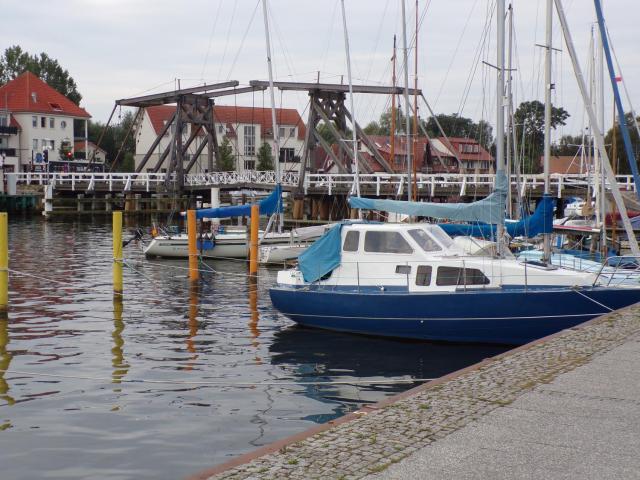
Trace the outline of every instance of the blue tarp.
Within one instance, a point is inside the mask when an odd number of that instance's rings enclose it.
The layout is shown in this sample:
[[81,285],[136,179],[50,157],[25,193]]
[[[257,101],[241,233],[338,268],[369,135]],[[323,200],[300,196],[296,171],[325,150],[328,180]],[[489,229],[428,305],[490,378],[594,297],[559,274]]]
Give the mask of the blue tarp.
[[334,226],[302,253],[298,258],[298,268],[302,272],[305,282],[313,282],[318,280],[339,266],[341,261],[341,231],[343,226],[352,224],[356,222],[344,222]]
[[[555,199],[548,195],[545,195],[538,204],[533,214],[517,222],[506,222],[505,227],[506,231],[512,238],[522,236],[531,238],[539,234],[548,233],[552,233],[553,229],[553,215],[555,204]],[[476,237],[488,239],[493,239],[495,235],[496,226],[484,223],[480,224],[455,224],[438,224],[446,233],[452,236],[466,235]]]
[[[251,204],[245,205],[200,209],[196,210],[196,218],[224,218],[244,216],[251,216]],[[270,215],[274,213],[283,211],[282,207],[281,190],[281,186],[278,184],[270,195],[264,199],[258,202],[261,215]]]
[[386,200],[372,199],[357,197],[351,197],[348,202],[352,208],[392,212],[414,216],[419,216],[470,222],[481,222],[489,224],[501,223],[504,217],[508,184],[506,176],[502,171],[496,175],[496,183],[494,192],[484,199],[470,203],[441,203]]

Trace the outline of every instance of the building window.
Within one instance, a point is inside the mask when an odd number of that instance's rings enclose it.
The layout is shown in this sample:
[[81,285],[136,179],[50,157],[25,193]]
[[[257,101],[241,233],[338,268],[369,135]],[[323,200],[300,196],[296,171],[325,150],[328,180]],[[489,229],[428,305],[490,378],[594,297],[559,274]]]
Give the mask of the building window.
[[66,120],[65,122],[64,120],[60,122],[61,129],[63,129],[63,131],[66,127]]
[[[296,161],[295,153],[295,149],[293,148],[281,148],[280,151],[279,158],[279,162],[284,162],[291,163]],[[299,158],[296,160],[299,161]]]
[[41,117],[40,126],[43,128],[47,127],[46,126],[46,117]]
[[42,149],[45,150],[54,150],[55,148],[55,140],[51,140],[43,139],[42,142]]
[[37,128],[38,124],[37,122],[37,118],[36,116],[32,116],[32,127]]
[[348,231],[346,234],[343,246],[343,251],[350,252],[355,252],[358,250],[359,242],[359,231]]
[[32,143],[33,141],[32,147],[34,151],[37,151],[38,149],[38,139],[33,139]]
[[55,119],[52,117],[50,117],[49,120],[49,128],[54,128],[55,126]]
[[295,127],[291,128],[290,127],[290,132],[289,137],[295,137]]
[[244,169],[247,170],[254,170],[255,168],[256,163],[255,160],[245,160],[244,163]]
[[283,127],[279,127],[279,134],[278,132],[279,138],[284,138],[285,136],[285,128]]
[[8,126],[9,122],[8,120],[8,116],[4,115],[0,115],[0,126]]
[[224,132],[224,127],[223,125],[219,125],[218,128],[218,132],[221,136]]
[[255,125],[244,125],[244,156],[255,156],[255,142],[256,144],[255,135]]
[[364,248],[365,252],[380,253],[408,254],[413,253],[413,250],[409,244],[399,232],[385,231],[370,231],[365,233],[365,239]]

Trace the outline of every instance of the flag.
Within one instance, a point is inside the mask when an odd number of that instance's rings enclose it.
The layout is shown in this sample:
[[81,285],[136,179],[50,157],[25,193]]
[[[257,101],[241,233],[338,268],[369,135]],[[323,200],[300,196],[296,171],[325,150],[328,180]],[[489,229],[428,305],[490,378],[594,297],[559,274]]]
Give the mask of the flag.
[[616,82],[620,82],[622,81],[622,77],[620,76],[616,76],[615,79]]

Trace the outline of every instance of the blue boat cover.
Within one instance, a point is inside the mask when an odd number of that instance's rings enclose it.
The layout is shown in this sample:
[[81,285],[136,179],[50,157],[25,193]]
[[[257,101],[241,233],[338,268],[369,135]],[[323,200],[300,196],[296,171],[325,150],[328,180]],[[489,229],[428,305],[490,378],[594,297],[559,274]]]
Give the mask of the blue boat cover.
[[[556,200],[549,195],[544,195],[538,204],[534,213],[516,222],[506,222],[505,227],[506,231],[512,238],[521,236],[531,238],[539,234],[548,233],[552,233],[553,229],[553,214]],[[452,236],[466,235],[486,239],[494,239],[497,226],[484,223],[480,224],[444,224],[440,223],[439,226],[448,234]]]
[[[196,218],[224,218],[244,216],[250,216],[252,204],[204,209],[196,209]],[[269,196],[258,202],[259,206],[260,215],[270,215],[274,213],[283,211],[281,195],[282,190],[280,185],[278,184]]]
[[340,265],[341,259],[341,232],[343,225],[352,223],[353,222],[338,223],[328,231],[301,254],[298,256],[298,266],[303,275],[305,282],[312,282],[316,281]]
[[372,199],[357,197],[351,197],[348,202],[352,208],[392,212],[414,216],[419,216],[470,222],[481,222],[491,224],[498,224],[504,220],[508,183],[505,173],[501,171],[496,174],[496,181],[494,192],[482,200],[469,203],[446,203],[418,202]]

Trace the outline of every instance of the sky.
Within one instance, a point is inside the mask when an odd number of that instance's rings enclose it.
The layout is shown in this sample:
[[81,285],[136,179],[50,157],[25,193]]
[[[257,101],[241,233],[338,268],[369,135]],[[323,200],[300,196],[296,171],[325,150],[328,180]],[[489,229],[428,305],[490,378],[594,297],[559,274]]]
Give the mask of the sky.
[[[31,53],[46,52],[70,72],[83,96],[82,104],[97,121],[106,121],[117,99],[194,85],[236,79],[242,86],[255,79],[268,80],[264,20],[261,0],[3,0],[3,19],[0,26],[0,51],[14,44]],[[495,0],[418,0],[418,83],[435,113],[457,114],[494,123],[496,107],[495,69],[485,63],[496,64]],[[275,80],[290,81],[347,83],[347,70],[340,0],[268,0],[269,17]],[[391,60],[394,33],[397,37],[398,72],[403,65],[401,0],[344,0],[354,84],[391,85]],[[546,0],[514,0],[514,103],[544,98],[544,50],[537,45],[544,43]],[[640,11],[635,0],[603,0],[608,28],[632,102],[640,103]],[[553,103],[566,109],[572,117],[553,135],[577,134],[586,126],[585,113],[557,20],[554,16],[553,42],[554,82]],[[564,7],[583,71],[587,73],[591,30],[596,17],[592,0],[563,0]],[[360,125],[376,119],[390,105],[390,98],[382,95],[356,95],[354,112]],[[221,98],[217,103],[262,107],[271,105],[267,91]],[[406,0],[410,84],[414,83],[414,62],[415,0]],[[306,120],[308,98],[306,93],[276,93],[277,106],[296,108]],[[606,123],[611,126],[611,87],[606,84]],[[403,86],[404,76],[399,72],[397,83]],[[427,116],[425,106],[419,105],[421,116]],[[630,102],[622,99],[627,111]]]

